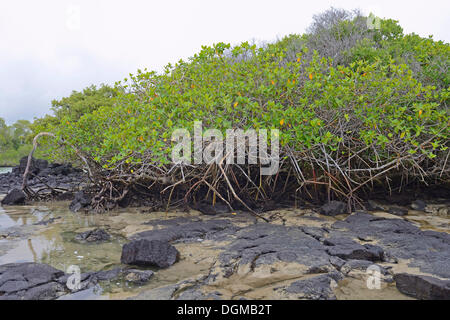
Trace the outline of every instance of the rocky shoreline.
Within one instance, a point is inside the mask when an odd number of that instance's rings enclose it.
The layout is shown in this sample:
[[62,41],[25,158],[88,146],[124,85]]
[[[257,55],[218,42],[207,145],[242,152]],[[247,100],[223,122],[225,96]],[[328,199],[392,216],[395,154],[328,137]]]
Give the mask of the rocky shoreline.
[[128,268],[118,268],[105,271],[81,273],[79,286],[69,288],[73,274],[69,274],[45,264],[35,263],[13,263],[0,266],[0,300],[53,300],[62,297],[75,294],[82,291],[89,290],[97,286],[100,281],[117,281],[123,278],[135,283],[146,282],[153,276],[153,272],[149,270],[145,271]]
[[[127,237],[128,241],[122,248],[122,256],[113,269],[81,273],[81,287],[73,291],[68,288],[67,281],[70,275],[46,265],[33,263],[16,263],[0,266],[0,299],[69,299],[98,286],[102,282],[124,281],[143,284],[152,283],[154,275],[173,268],[184,268],[198,264],[204,265],[203,271],[196,275],[171,284],[144,290],[130,298],[135,299],[297,299],[332,300],[346,298],[403,299],[407,297],[418,299],[450,299],[450,233],[423,229],[410,220],[419,211],[407,207],[407,216],[396,216],[387,212],[373,211],[368,212],[360,211],[334,218],[321,215],[319,210],[292,209],[282,212],[275,211],[263,213],[270,223],[266,223],[248,214],[240,212],[235,215],[226,213],[208,216],[201,214],[182,216],[175,214],[165,219],[160,219],[144,214],[149,220],[135,225],[119,223],[115,231]],[[104,230],[96,228],[76,235],[75,240],[95,246],[99,243],[111,241],[111,236]],[[368,270],[377,270],[379,274],[379,288],[371,289],[367,288]],[[450,230],[449,225],[442,225],[443,229]]]
[[[157,275],[173,268],[187,269],[196,265],[202,265],[201,271],[173,283],[140,291],[131,299],[302,299],[329,300],[353,298],[392,299],[412,298],[429,300],[440,299],[450,300],[450,200],[443,198],[434,202],[417,199],[407,204],[387,202],[367,201],[367,211],[357,211],[347,215],[345,203],[333,201],[320,207],[316,206],[261,212],[269,224],[245,212],[214,211],[204,207],[191,213],[175,213],[169,217],[140,209],[141,216],[148,217],[148,221],[133,224],[129,221],[119,223],[114,231],[128,240],[122,247],[121,257],[112,269],[84,272],[80,276],[80,287],[69,289],[69,274],[45,264],[35,262],[0,264],[0,299],[76,299],[78,294],[91,290],[103,282],[123,281],[146,286]],[[82,188],[84,173],[67,165],[49,164],[38,160],[33,162],[33,178],[29,184],[34,188],[59,188],[70,194],[66,200],[75,199],[70,206],[78,206],[84,202],[83,193],[74,193]],[[73,241],[94,246],[112,241],[113,236],[103,229],[99,227],[76,234]],[[25,164],[21,162],[11,173],[0,175],[0,194],[20,187]],[[50,217],[33,224],[45,227],[62,221],[62,217]],[[0,234],[0,238],[8,239],[16,228],[10,232],[6,229]],[[376,288],[369,288],[369,276],[374,277],[372,283]],[[438,223],[430,224],[433,217],[438,219]]]
[[[366,279],[366,272],[369,267],[376,268],[380,271],[380,285],[385,287],[394,285],[401,293],[419,299],[450,299],[450,234],[431,231],[422,231],[410,222],[401,219],[376,217],[366,212],[357,212],[326,227],[294,226],[271,223],[255,223],[241,228],[230,219],[217,219],[204,222],[175,221],[164,228],[140,233],[134,236],[134,241],[160,239],[174,243],[199,240],[226,243],[218,255],[218,259],[212,263],[209,273],[200,278],[186,281],[170,286],[142,293],[137,299],[155,298],[165,291],[164,298],[177,299],[238,299],[245,298],[266,299],[337,299],[334,289],[338,283],[350,279]],[[418,273],[407,273],[396,269],[400,261],[408,261],[409,268],[417,268]],[[317,222],[326,224],[325,220]]]
[[[52,200],[70,200],[74,198],[74,192],[85,186],[86,176],[82,170],[75,168],[70,164],[49,163],[49,161],[33,158],[31,164],[31,172],[28,185],[33,191],[40,191],[47,194],[51,194],[53,190],[58,191],[58,194],[53,195]],[[14,194],[9,198],[3,199],[3,205],[17,205],[24,204],[25,200],[25,196],[21,190],[23,179],[23,175],[26,168],[28,158],[25,157],[20,160],[20,164],[12,169],[9,173],[0,174],[0,194],[7,194],[14,191]]]

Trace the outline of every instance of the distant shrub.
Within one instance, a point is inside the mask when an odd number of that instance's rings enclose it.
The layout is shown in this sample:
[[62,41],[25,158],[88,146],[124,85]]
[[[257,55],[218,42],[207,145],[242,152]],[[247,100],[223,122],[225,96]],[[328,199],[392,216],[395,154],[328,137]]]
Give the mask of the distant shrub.
[[367,38],[373,37],[373,31],[369,30],[367,26],[367,19],[361,15],[359,11],[352,12],[340,9],[331,8],[323,13],[313,17],[313,23],[308,29],[306,46],[310,49],[310,52],[317,51],[321,57],[331,58],[335,66],[346,62],[345,53],[361,41]]

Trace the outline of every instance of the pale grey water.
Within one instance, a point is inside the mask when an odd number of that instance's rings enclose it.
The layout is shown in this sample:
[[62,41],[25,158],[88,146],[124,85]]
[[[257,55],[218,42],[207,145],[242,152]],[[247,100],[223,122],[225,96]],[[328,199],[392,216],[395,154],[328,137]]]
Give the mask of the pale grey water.
[[0,167],[0,174],[11,172],[12,168],[10,167]]

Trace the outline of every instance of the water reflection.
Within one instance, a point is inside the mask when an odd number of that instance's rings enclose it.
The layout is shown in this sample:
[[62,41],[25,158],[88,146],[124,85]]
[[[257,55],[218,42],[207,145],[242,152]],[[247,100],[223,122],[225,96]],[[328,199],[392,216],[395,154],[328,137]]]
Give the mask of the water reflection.
[[[120,257],[121,249],[124,239],[118,236],[113,237],[112,241],[104,243],[92,244],[74,242],[74,238],[77,232],[96,227],[109,228],[103,224],[100,218],[94,215],[74,214],[67,211],[67,203],[63,206],[52,208],[52,210],[46,207],[38,206],[0,208],[0,238],[4,238],[0,243],[0,264],[19,262],[36,262],[45,263],[62,270],[73,264],[78,265],[82,271],[102,270],[120,263]],[[48,225],[35,225],[39,222],[43,222],[56,217],[54,222]]]
[[8,173],[12,171],[12,167],[0,167],[0,174]]

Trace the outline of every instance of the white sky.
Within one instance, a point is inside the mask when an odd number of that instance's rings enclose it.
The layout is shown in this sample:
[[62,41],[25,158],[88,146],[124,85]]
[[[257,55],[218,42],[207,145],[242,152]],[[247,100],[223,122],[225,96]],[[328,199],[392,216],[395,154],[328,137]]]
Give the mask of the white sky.
[[10,124],[18,119],[28,119],[48,113],[52,99],[69,95],[72,90],[79,90],[91,84],[107,83],[112,84],[141,68],[160,71],[165,64],[187,58],[200,50],[201,46],[221,42],[236,44],[246,40],[270,41],[291,33],[303,33],[312,20],[312,16],[331,7],[350,9],[360,8],[366,15],[372,12],[377,16],[399,20],[406,33],[415,32],[422,36],[434,35],[434,39],[450,42],[450,0],[407,1],[389,0],[367,1],[345,0],[339,1],[317,0],[311,1],[267,0],[207,0],[163,1],[67,0],[14,1],[0,0],[0,116]]

